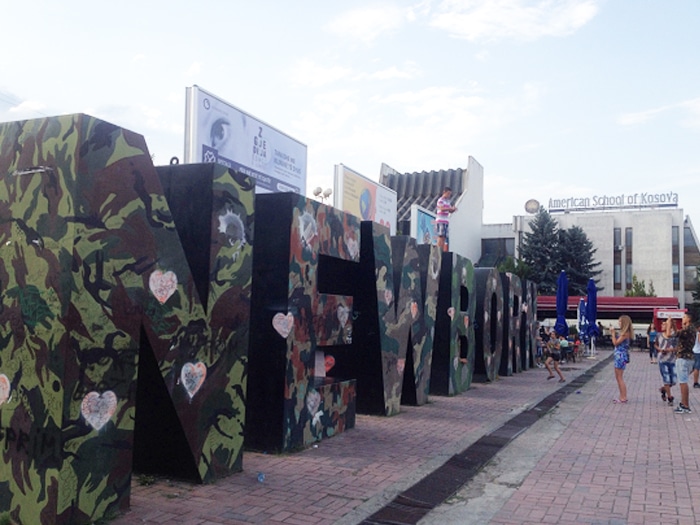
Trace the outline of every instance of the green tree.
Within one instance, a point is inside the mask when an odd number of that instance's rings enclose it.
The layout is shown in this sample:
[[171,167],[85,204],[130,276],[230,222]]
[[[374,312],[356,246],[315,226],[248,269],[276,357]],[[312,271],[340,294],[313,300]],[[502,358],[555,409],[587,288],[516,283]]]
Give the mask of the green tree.
[[520,259],[517,259],[511,256],[506,256],[504,260],[497,267],[498,271],[503,273],[507,272],[512,273],[516,275],[522,279],[529,279],[529,275],[530,271],[529,266]]
[[569,295],[586,295],[589,278],[595,278],[603,271],[599,269],[601,262],[593,260],[596,250],[581,227],[573,226],[566,230],[559,230],[558,234],[559,238],[558,248],[560,261],[567,274],[569,285],[568,289]]
[[558,222],[541,206],[536,216],[529,224],[531,231],[524,234],[520,252],[523,265],[527,268],[527,278],[538,283],[538,293],[546,295],[556,294],[557,280],[562,269],[566,271],[569,284],[568,295],[586,295],[588,280],[596,277],[603,271],[599,269],[601,263],[594,258],[596,250],[581,227],[575,225],[566,230],[559,229]]
[[689,309],[694,316],[695,319],[700,319],[700,265],[696,266],[695,287],[692,293],[693,302],[689,305]]
[[625,297],[656,297],[653,283],[651,280],[649,290],[647,292],[645,280],[639,280],[636,274],[633,274],[632,279],[632,284],[631,289],[625,291]]
[[541,206],[536,216],[529,224],[531,231],[524,234],[519,256],[529,269],[528,278],[537,283],[539,293],[546,295],[553,295],[556,291],[557,279],[561,270],[565,269],[560,262],[558,246],[559,242],[558,231],[558,224],[544,208]]

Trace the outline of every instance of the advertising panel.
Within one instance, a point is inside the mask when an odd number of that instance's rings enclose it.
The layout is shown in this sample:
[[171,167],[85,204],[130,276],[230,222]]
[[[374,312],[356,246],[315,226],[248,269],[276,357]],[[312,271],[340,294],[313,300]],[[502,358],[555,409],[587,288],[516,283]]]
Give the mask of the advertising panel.
[[437,237],[435,225],[436,214],[414,203],[411,207],[411,217],[410,221],[411,227],[411,231],[410,235],[417,240],[418,244],[437,244]]
[[359,217],[363,220],[370,220],[389,227],[391,236],[396,234],[397,203],[397,195],[395,191],[376,182],[372,181],[342,164],[335,165],[335,172],[334,183],[335,187],[334,200],[334,207]]
[[186,89],[185,163],[218,163],[237,170],[255,179],[257,193],[284,192],[293,192],[302,194],[306,192],[307,146],[195,85]]

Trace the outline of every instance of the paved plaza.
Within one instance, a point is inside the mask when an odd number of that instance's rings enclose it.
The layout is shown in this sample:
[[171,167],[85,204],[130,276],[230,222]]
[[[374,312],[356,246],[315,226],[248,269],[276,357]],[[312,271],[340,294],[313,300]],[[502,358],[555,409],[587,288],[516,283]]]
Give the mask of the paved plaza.
[[[634,351],[626,373],[629,402],[625,406],[612,403],[617,394],[610,349],[599,351],[597,358],[562,365],[567,383],[546,380],[546,370],[536,368],[489,383],[475,382],[470,390],[456,397],[431,396],[429,404],[418,407],[404,406],[400,414],[392,418],[358,415],[355,428],[297,453],[280,455],[244,452],[243,471],[208,486],[173,480],[148,478],[135,474],[132,484],[131,511],[109,522],[114,525],[155,524],[203,525],[240,524],[334,525],[416,523],[420,525],[511,524],[695,524],[700,511],[700,389],[690,389],[692,414],[675,414],[658,393],[660,377],[657,365],[651,365],[647,353]],[[481,465],[469,453],[477,444],[502,443]],[[455,479],[467,481],[452,489]],[[676,403],[681,395],[675,386]]]

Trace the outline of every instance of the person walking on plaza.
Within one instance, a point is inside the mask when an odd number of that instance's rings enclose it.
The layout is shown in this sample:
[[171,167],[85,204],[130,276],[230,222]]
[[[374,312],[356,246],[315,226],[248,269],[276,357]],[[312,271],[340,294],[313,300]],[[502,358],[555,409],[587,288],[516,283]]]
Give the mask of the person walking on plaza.
[[676,384],[676,372],[675,363],[676,359],[675,352],[675,333],[673,330],[673,320],[667,319],[662,324],[662,330],[658,332],[655,341],[655,346],[657,353],[659,368],[662,379],[662,385],[659,390],[663,401],[673,407],[674,398],[670,389]]
[[676,368],[681,395],[681,399],[679,404],[673,412],[681,414],[693,412],[689,406],[689,389],[688,384],[689,378],[694,362],[693,350],[694,344],[697,339],[697,333],[696,329],[693,325],[691,315],[687,312],[682,319],[682,328],[678,335],[678,340],[676,354]]
[[547,380],[555,378],[552,370],[552,366],[560,378],[558,382],[565,382],[565,379],[560,369],[561,352],[559,342],[554,331],[551,334],[550,341],[548,344],[549,352],[544,363],[544,365],[549,374]]
[[542,327],[538,321],[537,325],[539,326],[536,337],[536,344],[535,365],[539,368],[543,368],[543,350],[544,342],[543,340],[546,333],[543,326]]
[[647,330],[647,345],[649,350],[650,356],[650,360],[651,364],[657,363],[657,353],[656,349],[655,344],[657,333],[653,323],[651,323]]
[[569,358],[570,353],[569,342],[564,335],[559,334],[559,346],[561,358],[559,363],[566,363]]
[[630,344],[634,337],[633,326],[630,316],[623,315],[619,317],[620,331],[618,336],[614,327],[610,328],[612,344],[614,345],[614,360],[615,376],[619,390],[619,397],[612,402],[617,403],[623,404],[628,402],[626,385],[623,378],[623,374],[626,367],[630,360],[629,352]]
[[441,196],[437,202],[436,221],[436,227],[438,239],[438,245],[444,252],[448,251],[449,239],[449,215],[458,209],[451,204],[452,189],[449,187],[445,187]]
[[696,326],[698,332],[695,341],[693,348],[694,361],[692,374],[693,376],[693,388],[700,388],[700,383],[698,382],[700,373],[700,325]]

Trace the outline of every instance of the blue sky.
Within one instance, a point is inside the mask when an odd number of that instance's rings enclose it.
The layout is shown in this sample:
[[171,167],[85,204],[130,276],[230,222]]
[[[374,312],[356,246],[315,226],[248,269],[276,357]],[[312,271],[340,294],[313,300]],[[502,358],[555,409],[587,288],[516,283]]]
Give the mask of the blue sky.
[[3,51],[0,55],[0,122],[79,112],[91,114],[144,135],[156,164],[167,164],[172,156],[184,157],[185,87],[197,85],[308,145],[307,194],[316,186],[332,187],[334,165],[342,163],[376,181],[382,161],[402,173],[466,167],[469,155],[484,166],[484,221],[509,223],[531,197],[546,205],[549,199],[642,192],[677,192],[680,205],[700,227],[700,217],[692,216],[700,197],[700,7],[698,0],[456,0],[409,2],[362,2],[201,0],[197,2],[125,0],[119,3],[37,0],[3,5]]

